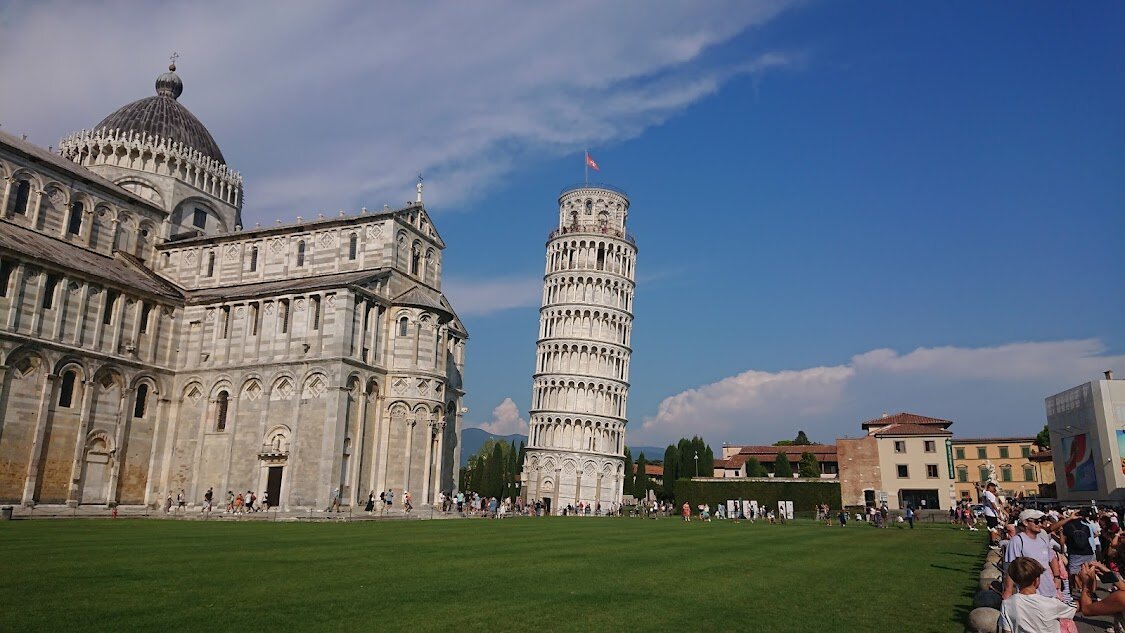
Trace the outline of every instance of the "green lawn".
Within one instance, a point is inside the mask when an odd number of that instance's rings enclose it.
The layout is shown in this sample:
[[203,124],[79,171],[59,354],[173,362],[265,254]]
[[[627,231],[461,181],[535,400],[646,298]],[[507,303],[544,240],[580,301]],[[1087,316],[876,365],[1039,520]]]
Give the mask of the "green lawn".
[[842,529],[802,521],[783,525],[683,522],[673,519],[522,518],[502,520],[323,523],[214,522],[146,520],[47,520],[0,522],[0,631],[212,631],[216,630],[341,631],[544,630],[548,631],[697,630],[746,630],[788,632],[962,631],[985,545],[982,536],[941,525],[881,530],[854,524]]

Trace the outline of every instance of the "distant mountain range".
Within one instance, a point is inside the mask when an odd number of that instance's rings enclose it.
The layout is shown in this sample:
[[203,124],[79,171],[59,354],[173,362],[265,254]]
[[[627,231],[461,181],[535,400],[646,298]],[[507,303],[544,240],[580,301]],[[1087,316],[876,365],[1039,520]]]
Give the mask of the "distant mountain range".
[[[515,441],[516,445],[527,441],[527,436],[522,434],[502,435],[495,435],[479,428],[464,428],[462,432],[461,459],[461,466],[466,466],[469,457],[478,452],[491,437],[509,443]],[[629,446],[630,451],[635,460],[642,452],[648,460],[662,460],[666,448],[647,446]]]

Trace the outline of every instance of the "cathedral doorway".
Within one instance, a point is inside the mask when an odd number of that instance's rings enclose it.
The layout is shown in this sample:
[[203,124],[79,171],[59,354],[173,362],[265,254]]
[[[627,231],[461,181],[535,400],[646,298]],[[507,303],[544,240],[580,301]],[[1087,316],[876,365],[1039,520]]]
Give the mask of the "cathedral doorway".
[[84,504],[105,504],[108,499],[107,491],[110,472],[110,456],[104,441],[95,440],[87,452],[85,458],[81,500]]
[[282,477],[284,466],[270,466],[268,470],[266,489],[267,497],[271,506],[276,506],[280,505]]

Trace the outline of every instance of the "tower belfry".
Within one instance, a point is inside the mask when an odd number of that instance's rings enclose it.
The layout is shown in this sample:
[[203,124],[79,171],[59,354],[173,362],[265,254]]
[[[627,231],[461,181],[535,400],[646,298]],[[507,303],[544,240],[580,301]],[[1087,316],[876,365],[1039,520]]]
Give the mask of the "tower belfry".
[[629,201],[624,192],[604,185],[581,185],[565,189],[560,196],[558,228],[550,233],[546,246],[546,267],[532,399],[529,440],[521,478],[527,501],[543,500],[553,513],[582,503],[605,512],[620,503],[624,478],[625,427],[637,248],[634,239],[626,230]]

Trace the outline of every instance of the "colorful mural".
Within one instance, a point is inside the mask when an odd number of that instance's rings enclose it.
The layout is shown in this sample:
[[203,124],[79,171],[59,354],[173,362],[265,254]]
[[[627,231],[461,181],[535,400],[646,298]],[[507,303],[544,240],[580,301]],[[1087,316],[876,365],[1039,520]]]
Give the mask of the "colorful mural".
[[1062,451],[1066,458],[1064,469],[1066,485],[1070,491],[1097,491],[1098,487],[1096,471],[1092,448],[1088,440],[1087,434],[1083,433],[1075,436],[1062,438]]
[[1117,430],[1118,455],[1120,456],[1121,469],[1123,474],[1125,474],[1125,430]]

